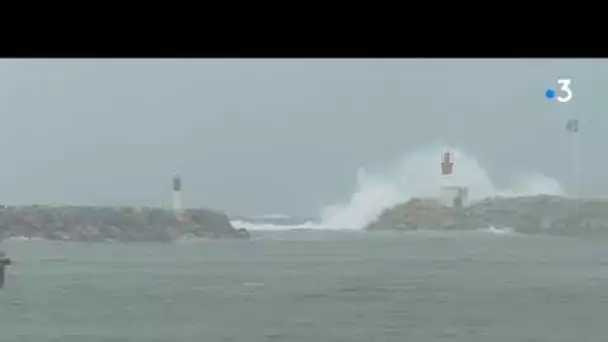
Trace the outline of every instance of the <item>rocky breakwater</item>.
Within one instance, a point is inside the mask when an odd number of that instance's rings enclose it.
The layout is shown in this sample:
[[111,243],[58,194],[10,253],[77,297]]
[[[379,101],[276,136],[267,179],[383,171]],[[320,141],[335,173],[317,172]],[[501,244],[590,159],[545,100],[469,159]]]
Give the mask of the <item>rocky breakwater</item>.
[[231,224],[227,215],[221,212],[203,209],[193,209],[184,211],[178,219],[172,211],[158,208],[104,207],[86,207],[70,206],[62,207],[40,206],[22,206],[10,207],[2,206],[0,210],[0,238],[20,237],[70,241],[123,241],[127,242],[146,241],[169,242],[185,236],[208,238],[248,238],[248,233],[243,230],[237,230]]
[[580,236],[589,235],[608,235],[608,201],[592,199],[574,199],[556,196],[529,196],[522,197],[489,198],[475,202],[467,207],[459,209],[444,206],[431,199],[422,199],[416,198],[386,210],[373,222],[365,228],[369,231],[389,230],[394,231],[435,230],[470,230],[487,229],[491,227],[499,229],[507,228],[521,233],[532,234],[546,234]]

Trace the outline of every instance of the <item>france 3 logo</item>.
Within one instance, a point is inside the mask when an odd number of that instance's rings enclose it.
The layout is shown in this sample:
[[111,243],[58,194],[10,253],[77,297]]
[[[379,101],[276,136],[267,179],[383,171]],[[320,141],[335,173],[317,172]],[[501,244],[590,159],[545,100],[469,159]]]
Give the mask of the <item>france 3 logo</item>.
[[547,89],[545,94],[547,98],[551,100],[555,99],[562,103],[566,103],[572,101],[573,93],[571,88],[572,80],[570,79],[558,79],[557,82],[559,86],[559,93],[551,88]]

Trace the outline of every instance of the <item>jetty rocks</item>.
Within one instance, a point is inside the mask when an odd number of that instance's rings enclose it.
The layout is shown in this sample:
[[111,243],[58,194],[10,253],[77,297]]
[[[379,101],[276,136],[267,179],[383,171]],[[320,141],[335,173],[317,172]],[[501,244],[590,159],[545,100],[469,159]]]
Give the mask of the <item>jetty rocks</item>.
[[608,236],[608,201],[596,199],[575,199],[557,196],[539,195],[540,196],[489,198],[474,202],[465,208],[457,209],[445,206],[432,199],[415,198],[386,210],[373,222],[365,228],[369,231],[380,231],[384,230],[397,231],[432,230],[475,230],[492,228],[499,229],[509,229],[519,233],[532,234],[544,234],[578,236],[596,236],[603,235]]
[[32,239],[37,239],[96,242],[101,241],[112,241],[135,242],[143,241],[170,242],[183,237],[212,238],[248,238],[248,232],[235,229],[231,224],[228,216],[221,212],[204,209],[188,209],[177,215],[173,211],[159,208],[107,207],[92,207],[70,206],[59,207],[51,206],[0,206],[0,240],[12,237],[20,237]]

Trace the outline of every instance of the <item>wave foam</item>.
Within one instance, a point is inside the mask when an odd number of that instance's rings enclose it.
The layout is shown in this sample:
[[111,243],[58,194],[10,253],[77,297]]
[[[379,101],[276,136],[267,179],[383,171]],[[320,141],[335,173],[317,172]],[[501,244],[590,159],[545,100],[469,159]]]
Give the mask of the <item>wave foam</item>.
[[36,242],[40,241],[44,241],[44,239],[40,237],[35,237],[17,236],[12,236],[5,238],[3,241],[8,243],[13,242],[27,242],[32,241]]
[[449,150],[453,155],[454,163],[454,171],[452,178],[455,183],[466,185],[469,189],[469,197],[471,201],[497,196],[511,197],[546,194],[551,195],[561,195],[565,193],[561,185],[555,179],[539,174],[522,175],[516,178],[512,186],[502,189],[495,187],[486,171],[475,159],[457,148],[439,145],[409,154],[403,158],[396,168],[385,173],[369,174],[364,168],[357,171],[357,188],[347,201],[329,206],[320,211],[321,223],[308,222],[298,225],[288,226],[268,224],[253,224],[241,221],[233,222],[234,227],[252,230],[318,229],[330,229],[337,230],[344,229],[359,230],[375,219],[383,210],[414,197],[434,197],[439,195],[441,177],[438,169],[442,153]]
[[237,229],[246,229],[250,231],[260,230],[269,231],[294,230],[303,230],[324,229],[324,226],[319,223],[311,222],[307,222],[300,224],[290,225],[286,225],[267,223],[254,223],[241,220],[232,220],[231,225]]
[[495,226],[490,226],[489,228],[481,230],[482,232],[487,233],[498,235],[510,235],[515,234],[515,230],[509,227],[499,228],[493,227]]

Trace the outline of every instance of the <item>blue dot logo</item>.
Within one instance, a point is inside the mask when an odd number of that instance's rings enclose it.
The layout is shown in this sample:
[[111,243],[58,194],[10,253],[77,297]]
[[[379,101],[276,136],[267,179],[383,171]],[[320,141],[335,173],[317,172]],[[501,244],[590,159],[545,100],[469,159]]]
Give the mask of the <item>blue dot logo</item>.
[[555,91],[551,89],[548,89],[545,94],[548,99],[554,99],[556,95]]

